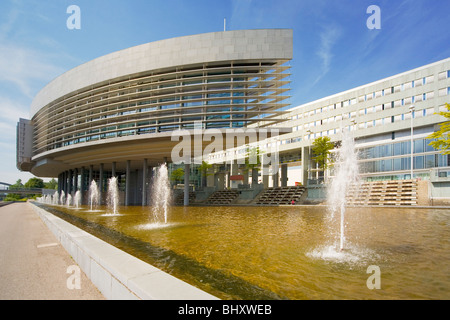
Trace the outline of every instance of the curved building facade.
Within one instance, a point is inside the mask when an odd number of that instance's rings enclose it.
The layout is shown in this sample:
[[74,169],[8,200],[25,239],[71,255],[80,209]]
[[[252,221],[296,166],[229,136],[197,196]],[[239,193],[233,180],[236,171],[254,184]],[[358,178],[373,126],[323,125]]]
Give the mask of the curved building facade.
[[267,127],[280,122],[281,109],[287,106],[288,76],[288,61],[292,59],[292,29],[262,29],[219,32],[182,37],[158,41],[126,49],[95,59],[68,71],[51,82],[38,93],[31,105],[31,121],[22,119],[18,125],[17,167],[41,177],[60,177],[60,189],[70,192],[76,189],[86,190],[87,183],[97,175],[102,188],[104,177],[122,172],[128,176],[127,184],[145,180],[145,168],[166,161],[170,161],[170,154],[175,144],[170,138],[172,132],[180,129],[193,130],[200,122],[202,129],[244,128],[248,126]]

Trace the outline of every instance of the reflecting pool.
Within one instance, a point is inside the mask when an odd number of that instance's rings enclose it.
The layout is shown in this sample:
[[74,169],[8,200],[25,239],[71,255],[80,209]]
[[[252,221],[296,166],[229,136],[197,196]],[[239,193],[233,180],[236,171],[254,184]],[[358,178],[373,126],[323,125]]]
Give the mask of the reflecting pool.
[[[222,299],[450,299],[450,209],[378,208],[347,208],[345,230],[346,249],[339,251],[339,221],[332,220],[325,207],[314,206],[256,207],[170,207],[166,223],[154,220],[151,207],[120,207],[119,214],[110,214],[105,206],[90,211],[88,206],[82,206],[76,210],[64,206],[44,205],[48,210],[76,225],[151,264]],[[372,274],[368,266],[379,266],[380,289],[369,289],[367,283]]]

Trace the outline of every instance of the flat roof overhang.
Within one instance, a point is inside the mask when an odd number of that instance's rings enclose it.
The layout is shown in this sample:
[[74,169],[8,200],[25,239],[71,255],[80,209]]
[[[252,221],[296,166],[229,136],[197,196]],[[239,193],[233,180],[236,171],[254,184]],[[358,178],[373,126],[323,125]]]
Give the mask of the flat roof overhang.
[[[274,128],[197,129],[175,131],[124,137],[119,137],[87,142],[63,147],[38,154],[32,158],[33,165],[30,172],[39,177],[57,177],[60,172],[84,167],[88,169],[91,164],[97,171],[102,163],[106,171],[111,170],[113,162],[116,162],[116,171],[125,171],[127,161],[130,160],[131,169],[141,169],[146,158],[148,166],[155,166],[165,162],[173,162],[172,155],[173,149],[183,141],[185,136],[190,136],[191,153],[192,157],[197,156],[201,144],[201,153],[214,142],[216,147],[220,149],[220,140],[218,144],[211,136],[220,134],[222,138],[222,150],[227,150],[230,146],[239,147],[248,143],[263,140],[292,132],[292,128],[278,127]],[[220,151],[215,148],[215,152]]]

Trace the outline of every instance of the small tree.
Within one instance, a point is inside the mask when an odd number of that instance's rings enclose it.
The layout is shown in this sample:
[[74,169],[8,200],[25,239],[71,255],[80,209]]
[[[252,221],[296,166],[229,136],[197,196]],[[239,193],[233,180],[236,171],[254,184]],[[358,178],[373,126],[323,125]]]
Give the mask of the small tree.
[[175,182],[176,183],[180,182],[178,181],[183,181],[184,177],[184,169],[180,167],[180,168],[173,170],[171,174],[171,180]]
[[[434,149],[440,150],[442,154],[446,155],[450,154],[450,121],[447,121],[440,125],[440,129],[429,136],[428,135],[428,139],[437,139],[429,143]],[[446,103],[447,112],[439,112],[439,115],[443,116],[448,119],[450,119],[450,104]]]
[[33,177],[34,178],[30,178],[25,184],[25,188],[33,189],[34,188],[43,188],[45,187],[44,182],[43,180],[39,178]]
[[208,175],[212,175],[207,173],[210,168],[212,168],[212,165],[205,161],[202,161],[202,163],[198,168],[199,173],[200,171],[201,177],[201,187],[202,189],[205,185],[206,187],[206,179]]
[[317,162],[325,177],[326,170],[332,162],[330,157],[331,151],[335,145],[331,142],[329,137],[319,137],[314,140],[312,147],[312,151],[313,155],[312,159]]
[[48,182],[44,183],[45,187],[45,189],[49,189],[56,190],[58,185],[58,182],[53,178]]
[[18,179],[15,184],[13,184],[10,186],[9,187],[10,190],[19,189],[23,188],[24,186],[21,179]]
[[253,147],[255,148],[250,148],[246,155],[245,160],[245,171],[247,172],[251,171],[252,173],[252,185],[254,184],[258,184],[258,172],[261,166],[261,159],[260,157],[261,155],[259,147]]

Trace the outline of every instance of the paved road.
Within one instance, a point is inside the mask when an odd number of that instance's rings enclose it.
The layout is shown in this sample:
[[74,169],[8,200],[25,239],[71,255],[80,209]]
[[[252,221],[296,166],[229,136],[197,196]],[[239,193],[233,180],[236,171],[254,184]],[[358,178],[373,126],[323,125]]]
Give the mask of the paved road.
[[[60,300],[84,300],[105,299],[102,295],[81,270],[80,284],[81,288],[77,289],[76,275],[70,267],[77,265],[34,211],[28,203],[13,203],[0,208],[0,300],[47,300],[51,299]],[[68,286],[74,288],[69,290]]]

